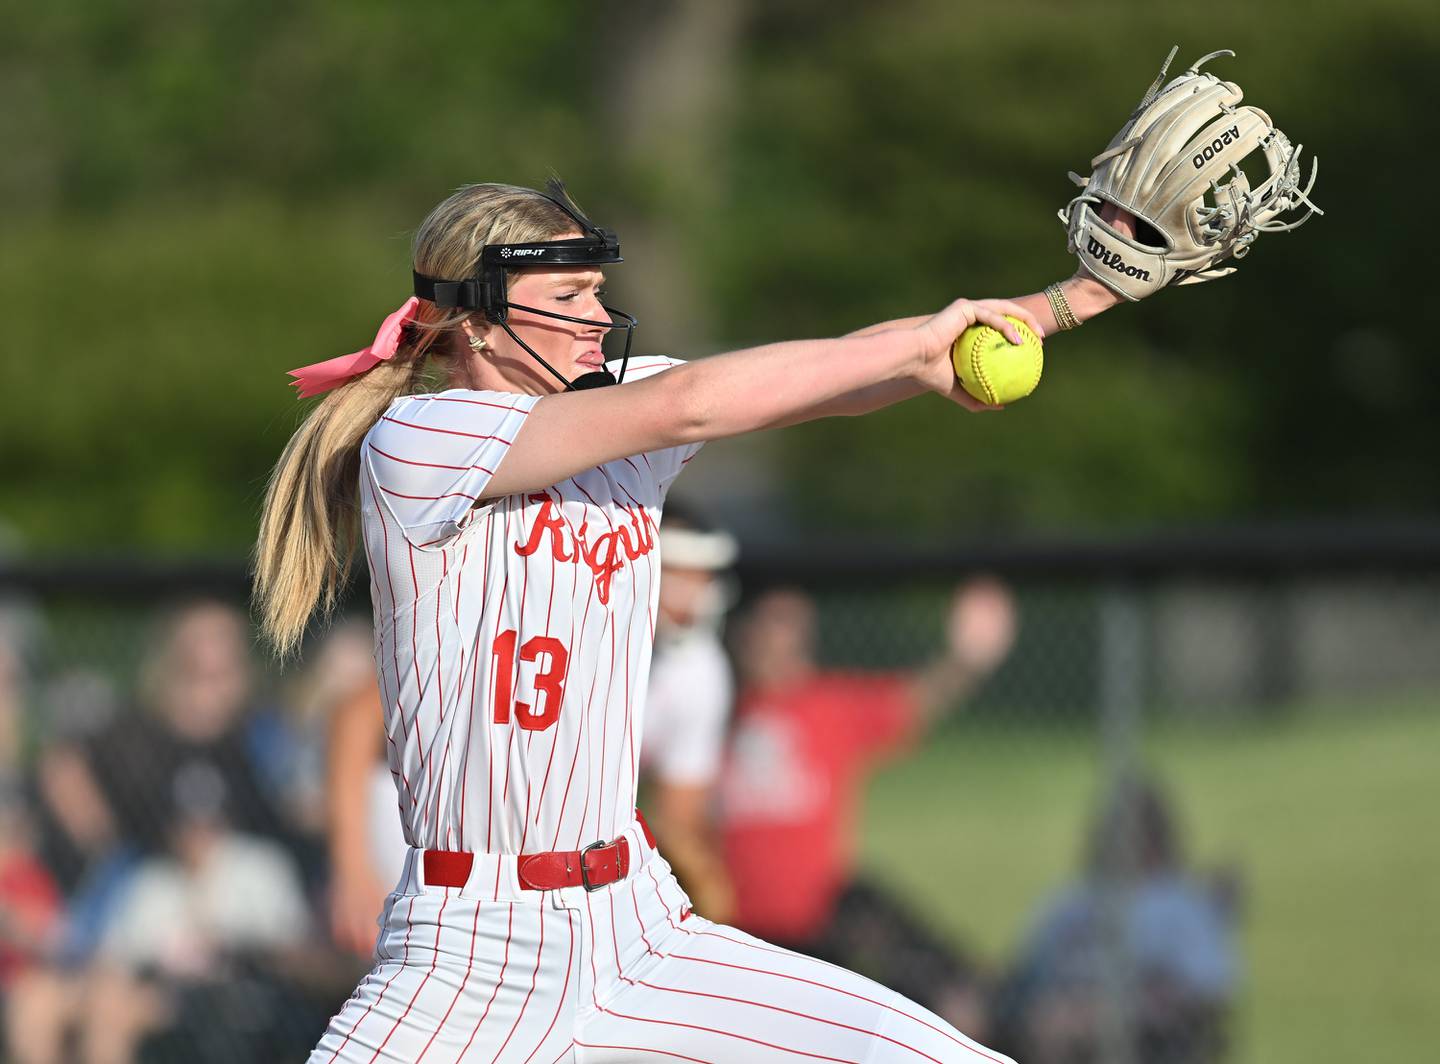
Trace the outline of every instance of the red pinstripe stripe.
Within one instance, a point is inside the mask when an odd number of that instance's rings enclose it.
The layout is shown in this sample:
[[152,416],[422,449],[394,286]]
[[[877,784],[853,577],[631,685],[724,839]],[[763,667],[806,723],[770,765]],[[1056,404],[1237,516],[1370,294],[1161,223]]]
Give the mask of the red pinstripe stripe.
[[611,892],[609,900],[610,921],[612,936],[612,949],[614,956],[617,976],[627,983],[634,985],[634,980],[627,977],[623,971],[618,950],[618,932],[615,925],[615,915],[614,892]]
[[[391,985],[401,972],[405,970],[406,961],[402,960],[400,965],[381,989],[375,998],[365,1010],[341,1043],[332,1054],[329,1064],[333,1064],[352,1037],[371,1012],[380,1002],[388,991]],[[405,956],[408,960],[408,948],[409,938],[413,928],[412,916],[415,897],[411,896],[407,913],[407,928],[404,947]]]
[[[578,849],[584,844],[587,818],[591,799],[596,793],[596,782],[592,766],[595,761],[600,761],[603,776],[603,747],[604,739],[602,733],[602,752],[599,758],[595,757],[593,751],[594,730],[590,723],[591,709],[587,704],[586,731],[587,771],[585,792],[575,840],[573,848]],[[613,672],[607,678],[607,686],[601,702],[603,720],[608,720],[608,706],[613,683]],[[610,631],[613,642],[613,614],[607,610],[604,615],[599,637],[603,641],[606,632]],[[595,672],[597,680],[599,670]]]
[[[624,718],[620,740],[615,752],[615,778],[610,821],[605,819],[603,809],[604,788],[602,775],[600,805],[596,837],[608,837],[619,807],[633,808],[634,804],[633,793],[625,800],[621,782],[621,767],[623,751],[629,746],[633,746],[631,723],[630,662],[636,600],[632,575],[629,584],[630,609],[619,611],[626,621],[627,629],[621,644],[624,650],[623,695],[622,702]],[[610,669],[613,673],[616,669],[615,662],[616,644],[612,636]],[[615,526],[607,511],[606,516],[613,534]],[[612,584],[612,607],[615,603],[614,589]],[[609,748],[606,744],[606,756],[608,762]]]
[[569,932],[569,943],[567,949],[567,963],[564,982],[557,1004],[557,1009],[551,1022],[535,1047],[521,1064],[528,1064],[541,1049],[555,1027],[566,1000],[570,975],[574,967],[574,954],[575,938],[573,920],[567,911],[567,928]]
[[[1002,1064],[1002,1060],[979,1050],[944,1030],[922,1019],[894,1006],[852,991],[799,976],[778,972],[771,969],[755,968],[724,961],[672,952],[668,956],[680,960],[685,960],[754,973],[806,984],[863,1001],[899,1015],[924,1027],[981,1057]],[[694,931],[679,925],[674,925],[679,930],[689,935],[715,937],[730,943],[793,958],[797,955],[772,947],[761,947],[754,944],[712,932]],[[831,967],[837,967],[824,962],[816,962]]]
[[[647,587],[646,606],[646,614],[649,631],[649,636],[652,647],[655,639],[654,614],[651,604],[654,597],[653,593],[655,586],[654,565],[653,561],[654,553],[653,549],[644,555],[647,566],[647,573],[649,580]],[[648,513],[648,508],[640,502],[621,485],[621,489],[626,495],[630,502],[642,511]],[[636,602],[640,601],[637,595]]]
[[[505,778],[502,787],[501,802],[505,804],[507,845],[513,845],[514,841],[508,830],[511,826],[508,805],[508,791],[512,767],[514,761],[513,750],[515,743],[516,733],[520,730],[516,718],[515,702],[521,677],[519,651],[525,641],[525,611],[528,601],[528,581],[531,565],[525,564],[522,568],[522,585],[514,646],[515,659],[512,665],[511,676],[512,686],[508,696],[512,712],[507,728]],[[522,507],[521,522],[521,533],[525,532],[525,511],[534,508],[527,504]],[[500,868],[497,862],[495,886],[497,893],[500,874]]]
[[405,494],[388,488],[381,483],[378,488],[387,495],[411,500],[426,501],[437,501],[441,499],[455,497],[464,498],[472,502],[477,500],[479,496],[461,492],[451,492],[433,496]]
[[460,465],[420,461],[401,457],[385,451],[372,442],[367,445],[371,451],[387,459],[406,465],[429,468],[445,469],[457,471],[468,471],[477,469],[493,476],[494,471],[487,467],[477,464]]
[[[449,761],[451,743],[447,732],[447,739],[440,762],[439,781],[436,787],[435,812],[433,827],[428,837],[436,839],[436,846],[441,845],[442,835],[440,828],[442,818],[440,814],[442,793],[447,789],[446,785],[451,780],[446,771]],[[443,834],[445,848],[449,848],[453,833],[450,823],[451,818],[448,814],[442,819],[447,823]],[[448,789],[453,797],[453,784]]]
[[[574,700],[568,699],[570,671],[579,654],[579,649],[575,644],[574,602],[578,585],[580,565],[572,565],[572,590],[569,597],[569,635],[566,645],[569,650],[565,672],[561,682],[561,689],[566,697],[562,701],[562,714],[566,703]],[[555,732],[535,808],[535,825],[537,829],[544,811],[544,796],[547,789],[556,751],[559,745],[562,728],[556,727]],[[557,505],[557,510],[568,525],[568,518],[564,518],[562,497]],[[554,565],[552,556],[552,580],[551,593],[553,602],[554,586]],[[556,819],[557,829],[564,813],[563,805]],[[580,732],[580,724],[576,721],[576,733]],[[523,840],[519,852],[524,852]],[[589,602],[587,597],[586,608],[587,616]]]
[[[407,1017],[419,995],[433,973],[438,962],[440,933],[443,925],[443,914],[449,899],[448,892],[442,902],[437,919],[435,946],[433,948],[432,963],[402,1013],[395,1021],[390,1030],[376,1049],[368,1064],[373,1064],[390,1039]],[[408,940],[407,942],[407,959],[408,957]],[[411,907],[413,912],[413,897]]]
[[590,892],[586,892],[584,897],[587,911],[587,924],[590,930],[591,942],[590,959],[592,970],[592,1000],[595,1007],[599,1009],[597,992],[598,982],[598,974],[595,963],[595,955],[598,951],[592,905]]
[[[633,575],[629,579],[629,592],[631,596],[631,609],[624,611],[626,618],[625,640],[625,723],[621,731],[621,748],[628,747],[632,773],[629,779],[629,799],[625,802],[625,787],[622,783],[618,764],[615,773],[615,800],[612,804],[612,819],[618,809],[634,805],[635,775],[635,745],[629,677],[634,640],[635,606],[640,602]],[[610,824],[605,819],[605,766],[609,759],[609,698],[606,698],[604,750],[600,764],[599,801],[596,811],[595,838],[609,836],[609,828],[602,829],[602,824]],[[611,509],[619,503],[612,500],[608,507],[601,507],[580,482],[572,478],[580,492],[602,513],[611,534],[615,534],[615,522],[611,517]],[[631,501],[635,500],[619,479],[605,473],[605,466],[596,466],[596,471],[606,479],[606,483],[622,491]],[[611,675],[615,674],[615,639],[612,628],[611,649]],[[639,478],[639,468],[627,458],[624,459]],[[650,613],[647,604],[647,620]]]
[[[393,676],[396,686],[393,705],[402,727],[402,737],[405,742],[405,750],[400,751],[399,764],[402,781],[409,797],[409,807],[406,811],[407,822],[412,818],[418,804],[418,798],[405,770],[405,758],[409,748],[409,736],[404,707],[403,692],[403,680],[398,665],[398,622],[399,604],[395,594],[389,548],[387,515],[377,506],[377,515],[381,526],[386,580],[391,605],[390,642],[392,653]],[[370,477],[372,489],[376,484],[372,470]]]
[[[444,1027],[461,996],[473,970],[473,964],[477,934],[480,906],[477,901],[474,905],[474,917],[472,922],[471,946],[465,974],[447,1010],[421,1052],[416,1058],[414,1064],[419,1064],[427,1053],[438,1035]],[[437,945],[438,943],[438,928],[437,930]]]
[[632,608],[627,612],[629,617],[625,642],[624,693],[625,720],[622,734],[624,738],[624,747],[629,750],[629,760],[631,771],[628,791],[620,784],[620,765],[616,767],[616,784],[615,799],[612,805],[612,822],[620,807],[634,808],[636,787],[635,772],[634,735],[632,725],[632,707],[630,677],[630,670],[635,600],[632,587]]
[[[603,706],[600,765],[600,777],[596,791],[596,809],[595,828],[591,837],[598,839],[601,833],[600,825],[603,818],[603,801],[605,794],[605,772],[608,760],[608,722],[610,714],[611,700],[610,696],[613,689],[616,632],[613,612],[607,614],[608,625],[610,633],[610,663],[605,700]],[[577,839],[577,848],[583,844]]]
[[[576,745],[562,798],[559,812],[556,817],[555,830],[550,847],[551,851],[558,848],[558,840],[564,821],[565,811],[568,807],[568,797],[576,768],[581,747],[586,744],[590,733],[589,724],[591,707],[598,677],[598,670],[593,670],[591,685],[577,731]],[[590,606],[593,596],[587,594],[586,603],[581,625],[581,639],[583,643]],[[581,818],[582,830],[585,810],[582,810]],[[578,655],[580,651],[578,646],[574,653]]]
[[[384,717],[389,718],[391,711],[398,707],[398,693],[393,698],[387,682],[387,675],[380,660],[380,647],[376,648],[377,677],[385,707]],[[379,587],[378,570],[374,563],[369,536],[362,536],[373,589],[378,608],[384,608],[384,594]],[[404,786],[413,803],[414,795],[404,771],[404,759],[396,747],[397,753],[394,763],[400,766],[399,772],[392,766],[391,772]],[[385,526],[384,514],[374,506],[373,492],[366,481],[362,481],[362,487],[366,489],[373,510],[384,531]],[[395,748],[390,722],[387,718],[383,725],[390,747]],[[393,582],[391,588],[392,616],[392,628],[391,639],[393,648]],[[388,549],[386,559],[386,576],[389,583]],[[382,645],[385,637],[381,632]]]
[[[650,643],[652,648],[655,640],[655,616],[652,604],[654,600],[654,589],[656,585],[653,560],[655,551],[651,550],[644,555],[647,566],[647,573],[649,580],[647,587],[646,606],[646,613]],[[622,484],[621,489],[635,506],[648,513],[648,508],[627,491]]]
[[[460,603],[463,597],[463,580],[468,562],[470,544],[466,543],[458,567],[456,588],[452,602],[454,609],[454,622],[460,645],[460,673],[457,688],[457,713],[459,700],[465,688],[466,661],[463,634],[460,630]],[[453,826],[447,823],[445,849],[455,850]],[[464,797],[462,777],[462,789],[460,815],[461,832],[463,836]],[[473,673],[475,666],[475,652],[472,648],[470,667]],[[448,761],[448,739],[447,741],[447,758],[442,761],[442,774]],[[466,751],[468,752],[469,734],[467,729],[466,736]],[[477,624],[477,636],[479,628]]]
[[551,1064],[560,1064],[560,1063],[577,1043],[572,1041]]
[[[530,816],[533,786],[533,774],[531,770],[530,754],[536,732],[530,731],[526,740],[526,792],[525,809],[521,825],[521,837],[515,852],[524,853],[530,825]],[[543,634],[548,638],[551,634],[556,578],[556,560],[552,550],[550,554],[551,575],[548,587],[546,617]],[[565,685],[570,667],[570,643],[565,645],[567,653],[565,673],[560,682],[560,704],[556,709],[556,723],[550,736],[552,757],[560,733],[559,718],[564,706]],[[549,494],[547,489],[545,493],[547,500]],[[550,711],[547,704],[546,712]]]
[[[332,1025],[338,1020],[346,1007],[353,1003],[358,1003],[364,995],[367,987],[373,983],[380,982],[373,967],[362,979],[340,1010],[332,1016],[330,1021]],[[384,902],[380,919],[380,923],[387,926],[397,897],[392,895]],[[389,959],[381,951],[377,959],[381,961]],[[379,946],[383,950],[384,944],[382,940]],[[344,1048],[343,1041],[340,1048]],[[339,1049],[333,1051],[338,1054]]]
[[[890,1004],[844,989],[801,977],[777,972],[772,969],[751,968],[727,962],[670,952],[669,957],[728,967],[803,983],[861,1000],[912,1021],[978,1055],[1001,1064],[1000,1060],[957,1038],[947,1031]],[[652,865],[647,865],[646,869],[659,902],[672,928],[694,937],[714,937],[729,943],[794,959],[801,956],[780,948],[732,938],[715,932],[697,931],[681,926],[670,917],[669,908],[660,893],[660,884]],[[846,969],[814,958],[799,958],[847,974],[853,974]]]
[[528,416],[529,410],[523,409],[518,405],[505,405],[484,401],[437,395],[426,396],[426,402],[447,402],[483,406],[518,413],[522,416]]
[[[631,609],[627,611],[628,621],[625,645],[625,721],[623,733],[625,746],[629,753],[630,780],[628,790],[620,788],[618,765],[615,812],[619,809],[625,796],[630,796],[623,802],[626,807],[633,807],[637,788],[636,753],[633,720],[633,705],[630,686],[630,668],[634,649],[633,632],[635,613],[640,604],[635,569],[632,563],[630,582]],[[633,504],[634,498],[617,477],[613,482]],[[630,459],[626,458],[626,462],[639,478],[639,470]],[[649,618],[649,590],[648,585],[645,609],[647,622]],[[650,551],[644,555],[649,566]],[[653,628],[650,632],[650,639],[653,646]]]
[[655,894],[667,921],[673,929],[679,930],[679,926],[671,916],[669,905],[665,902],[660,890],[660,883],[654,872],[653,864],[646,865],[646,871],[652,883]]
[[[638,906],[638,891],[633,883],[629,890],[638,926],[639,926],[642,940],[648,954],[658,956],[649,941],[646,928]],[[662,901],[662,910],[665,908]],[[657,890],[657,900],[659,895]]]
[[[601,822],[603,818],[603,800],[605,793],[605,771],[608,758],[608,721],[610,713],[611,694],[613,690],[615,649],[615,609],[606,612],[606,625],[610,632],[610,666],[608,673],[606,694],[603,704],[600,767],[600,779],[594,789],[596,796],[596,812],[595,827],[591,839],[601,838]],[[614,534],[614,523],[607,509],[601,506],[579,481],[576,475],[568,479],[605,518],[610,533]],[[588,809],[590,793],[587,787],[586,805],[581,817],[580,832],[575,844],[577,849],[584,844],[584,818]],[[605,474],[602,467],[594,467],[603,478]]]
[[[460,769],[461,786],[460,843],[462,849],[470,849],[464,827],[464,821],[467,809],[468,765],[477,732],[475,725],[475,693],[481,658],[479,651],[481,634],[484,630],[484,621],[488,590],[488,567],[485,563],[486,559],[481,557],[481,596],[479,612],[476,618],[476,636],[472,656],[472,672],[469,717],[463,763]],[[490,541],[490,528],[495,513],[492,507],[486,519],[486,526],[483,534],[487,549]],[[488,734],[482,729],[478,734],[485,738],[488,750]]]
[[[457,580],[455,596],[453,601],[454,609],[454,620],[457,627],[460,622],[459,609],[463,594],[463,578],[465,574],[471,544],[467,543],[461,556]],[[463,683],[463,667],[462,669],[462,687]]]
[[501,969],[491,995],[467,1042],[456,1059],[456,1064],[463,1060],[481,1026],[486,1018],[503,982],[506,969],[508,965],[508,954],[513,931],[514,906],[508,906],[508,912],[507,931]]
[[[485,741],[488,762],[487,777],[487,827],[485,851],[492,852],[493,825],[495,800],[493,787],[494,733],[491,727],[492,711],[485,713]],[[487,658],[493,665],[493,656],[489,649],[499,634],[500,624],[504,617],[508,584],[509,564],[502,569],[502,584],[496,622],[491,637],[491,643],[487,645]],[[490,699],[489,708],[493,706],[498,693],[494,689],[498,681],[498,672],[492,672],[486,687]],[[511,509],[507,507],[504,517],[504,528],[502,534],[502,542],[507,548],[510,540],[510,525]]]
[[382,420],[418,430],[479,440],[494,440],[508,447],[512,441],[490,434],[479,434],[416,424],[385,415]]
[[637,984],[658,991],[708,998],[767,1009],[823,1024],[855,1032],[889,1042],[937,1064],[944,1064],[939,1059],[878,1032],[786,1008],[779,1006],[721,994],[662,986],[639,980]]
[[644,1047],[600,1044],[596,1043],[584,1043],[577,1040],[574,1045],[586,1048],[609,1049],[653,1054],[673,1059],[688,1061],[698,1064],[715,1064],[712,1062],[667,1050]]
[[[576,743],[560,806],[555,818],[555,830],[550,847],[551,851],[557,848],[559,836],[563,826],[568,805],[568,797],[573,780],[581,745],[587,741],[589,734],[589,715],[598,676],[598,670],[592,670],[592,679],[585,706],[576,727]],[[573,617],[580,571],[578,563],[572,570],[572,586],[570,610],[572,621],[572,632],[571,665],[577,660],[585,660],[582,656],[588,627],[588,616],[593,596],[587,592],[581,621],[579,643],[574,643]],[[560,500],[557,509],[570,531],[573,540],[578,541],[577,531],[563,509],[564,498],[557,486],[556,493]],[[584,811],[581,818],[583,828]]]
[[497,1051],[491,1063],[496,1064],[516,1032],[531,999],[538,981],[538,974],[543,956],[544,938],[544,919],[545,907],[542,903],[539,908],[539,941],[536,952],[535,967],[532,973],[532,984],[524,1000],[510,1031]]
[[[415,676],[417,701],[412,719],[415,726],[415,748],[420,757],[420,769],[425,773],[426,785],[428,789],[432,777],[421,730],[421,717],[424,700],[424,691],[419,670],[419,659],[417,642],[418,630],[418,609],[420,597],[414,559],[415,548],[407,542],[407,548],[412,579],[412,664]],[[423,814],[423,810],[417,811]]]
[[443,663],[444,642],[440,630],[441,591],[448,584],[448,554],[443,548],[441,552],[442,568],[441,586],[435,590],[436,685],[439,708],[439,718],[436,735],[432,742],[438,741],[440,733],[444,731],[446,738],[441,760],[441,768],[438,781],[433,788],[434,796],[434,810],[430,835],[440,844],[439,826],[441,815],[441,798],[446,782],[444,768],[447,763],[450,746],[450,732],[444,729],[446,713],[446,703],[444,689],[444,679],[445,671]]
[[812,1059],[834,1062],[834,1064],[864,1064],[864,1061],[854,1061],[792,1048],[734,1032],[676,1020],[668,1020],[640,1017],[600,1007],[600,1011],[617,1018],[634,1022],[684,1028],[727,1037]]

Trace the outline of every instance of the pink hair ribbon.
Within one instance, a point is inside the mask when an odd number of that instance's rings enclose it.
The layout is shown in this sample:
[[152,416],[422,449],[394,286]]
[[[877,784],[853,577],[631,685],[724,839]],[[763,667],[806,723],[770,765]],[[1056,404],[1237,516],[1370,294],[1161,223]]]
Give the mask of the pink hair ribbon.
[[307,398],[327,392],[368,371],[380,362],[391,359],[398,349],[405,324],[415,321],[419,300],[412,295],[401,307],[384,319],[373,342],[367,347],[355,352],[289,371],[289,375],[295,378],[291,383],[297,387],[299,398]]

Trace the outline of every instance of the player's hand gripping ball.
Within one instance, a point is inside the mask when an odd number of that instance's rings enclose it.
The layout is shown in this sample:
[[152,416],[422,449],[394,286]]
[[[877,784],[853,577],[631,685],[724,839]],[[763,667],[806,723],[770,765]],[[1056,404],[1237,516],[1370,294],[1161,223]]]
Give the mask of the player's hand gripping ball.
[[972,397],[992,405],[1004,405],[1029,395],[1039,383],[1043,368],[1043,346],[1038,336],[1018,318],[1006,315],[1023,339],[1021,344],[1012,344],[1002,333],[991,327],[979,324],[971,325],[952,343],[951,356],[956,375]]

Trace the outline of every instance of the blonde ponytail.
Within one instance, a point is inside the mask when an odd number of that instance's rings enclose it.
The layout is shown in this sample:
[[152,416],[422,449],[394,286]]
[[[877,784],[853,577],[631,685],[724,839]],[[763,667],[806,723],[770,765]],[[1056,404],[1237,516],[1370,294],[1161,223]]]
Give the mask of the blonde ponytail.
[[348,579],[356,537],[360,441],[396,397],[418,390],[415,385],[423,359],[413,357],[403,363],[399,357],[376,367],[325,396],[291,438],[271,475],[263,508],[255,556],[255,586],[262,632],[282,660],[297,649],[310,617],[318,610],[327,616]]
[[[278,461],[268,485],[254,558],[255,590],[262,634],[282,659],[296,653],[313,614],[329,615],[348,579],[358,532],[359,457],[361,440],[395,398],[428,389],[427,356],[450,354],[456,329],[468,318],[467,312],[446,312],[422,299],[408,336],[395,355],[326,395],[295,432]],[[526,188],[486,183],[462,188],[431,211],[415,236],[412,252],[413,269],[428,276],[450,278],[470,277],[485,245],[553,239],[574,229],[575,221],[551,201]],[[550,189],[564,197],[563,185]]]

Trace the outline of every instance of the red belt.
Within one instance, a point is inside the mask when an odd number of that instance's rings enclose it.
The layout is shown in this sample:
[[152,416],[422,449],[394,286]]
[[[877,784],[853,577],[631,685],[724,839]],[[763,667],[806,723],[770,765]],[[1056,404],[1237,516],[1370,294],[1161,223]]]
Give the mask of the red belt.
[[[630,843],[624,835],[610,842],[595,842],[579,851],[555,851],[519,855],[517,865],[517,874],[522,889],[549,890],[581,885],[588,891],[593,891],[624,878],[630,869]],[[425,850],[423,857],[424,878],[427,885],[461,888],[467,884],[473,865],[475,854],[468,852]],[[642,817],[639,822],[653,849],[653,838]]]
[[[517,873],[521,888],[535,890],[550,890],[580,885],[591,892],[625,877],[630,869],[630,849],[628,839],[622,836],[610,843],[596,842],[580,851],[555,851],[522,855],[518,856]],[[434,886],[461,887],[467,885],[475,854],[468,852],[426,850],[423,857],[425,884]]]

